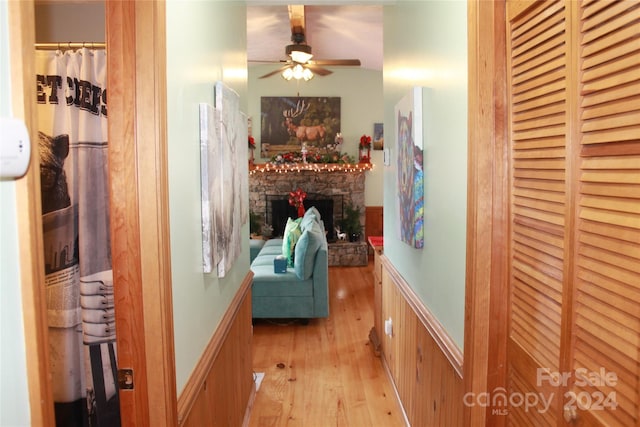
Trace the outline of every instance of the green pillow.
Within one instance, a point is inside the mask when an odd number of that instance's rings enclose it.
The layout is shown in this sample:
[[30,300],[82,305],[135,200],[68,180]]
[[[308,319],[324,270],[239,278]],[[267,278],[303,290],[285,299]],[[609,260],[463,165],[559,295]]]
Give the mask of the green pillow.
[[294,248],[296,244],[302,233],[300,227],[300,223],[301,219],[292,220],[291,218],[288,218],[287,223],[285,227],[283,238],[282,248],[282,252],[283,256],[287,259],[288,266],[293,267],[294,265],[293,259],[294,253]]

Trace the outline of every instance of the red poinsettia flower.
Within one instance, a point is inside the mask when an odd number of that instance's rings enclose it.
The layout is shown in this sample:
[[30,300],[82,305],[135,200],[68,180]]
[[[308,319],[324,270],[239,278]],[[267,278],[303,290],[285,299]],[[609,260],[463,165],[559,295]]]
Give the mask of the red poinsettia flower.
[[360,139],[360,144],[358,145],[362,148],[366,148],[370,147],[371,143],[372,140],[370,136],[366,135],[362,135]]
[[289,204],[294,207],[299,208],[303,206],[303,202],[307,195],[306,191],[305,193],[301,188],[298,188],[298,189],[289,193]]
[[256,149],[255,140],[252,136],[248,136],[248,145],[249,149]]

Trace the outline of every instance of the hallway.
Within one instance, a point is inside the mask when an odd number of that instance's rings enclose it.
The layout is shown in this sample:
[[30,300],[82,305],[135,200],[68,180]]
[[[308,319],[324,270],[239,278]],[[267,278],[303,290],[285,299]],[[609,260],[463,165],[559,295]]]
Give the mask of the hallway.
[[305,326],[300,321],[284,319],[280,321],[256,320],[254,324],[253,358],[255,372],[266,374],[257,393],[250,421],[250,427],[279,426],[299,426],[312,427],[335,426],[404,426],[405,422],[393,388],[385,373],[380,358],[375,356],[367,337],[373,324],[373,291],[372,260],[368,267],[329,267],[330,296],[330,317],[326,319],[313,319]]

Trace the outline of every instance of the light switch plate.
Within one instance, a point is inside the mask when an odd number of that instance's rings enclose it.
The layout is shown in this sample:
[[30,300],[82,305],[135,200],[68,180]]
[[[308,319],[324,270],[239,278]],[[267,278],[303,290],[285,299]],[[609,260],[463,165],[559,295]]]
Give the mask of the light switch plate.
[[390,160],[390,149],[388,148],[384,148],[383,151],[383,162],[385,166],[390,166],[391,161]]

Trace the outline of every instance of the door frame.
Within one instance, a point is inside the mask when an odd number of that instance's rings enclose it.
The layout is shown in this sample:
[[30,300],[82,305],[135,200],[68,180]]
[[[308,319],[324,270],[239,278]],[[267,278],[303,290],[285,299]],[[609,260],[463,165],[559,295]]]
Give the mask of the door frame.
[[118,354],[119,367],[134,369],[134,389],[121,391],[120,400],[123,425],[139,425],[168,426],[177,424],[177,401],[174,346],[169,218],[166,115],[166,33],[165,6],[163,2],[106,1],[106,28],[108,55],[109,161],[112,244]]
[[[508,216],[508,141],[506,107],[506,0],[469,0],[468,5],[468,162],[467,241],[464,344],[464,391],[476,396],[506,386],[506,363],[508,279],[508,258],[505,245],[509,231]],[[465,406],[464,426],[504,425],[506,417],[493,414],[484,405]]]
[[[45,289],[44,258],[40,187],[39,161],[38,156],[32,154],[27,172],[23,177],[15,181],[17,220],[19,251],[22,305],[25,341],[27,377],[31,424],[46,427],[55,427],[55,421],[52,386],[50,378],[47,317]],[[24,121],[31,141],[37,141],[37,130],[36,93],[34,84],[35,68],[35,10],[33,1],[8,1],[10,68],[10,76],[12,84],[12,111],[14,117]]]
[[[169,235],[166,117],[166,73],[165,8],[163,2],[136,2],[116,0],[106,2],[106,23],[108,74],[110,211],[119,368],[131,368],[134,372],[134,389],[120,391],[122,426],[177,426],[177,406]],[[26,346],[31,350],[26,356],[31,421],[33,425],[54,426],[55,416],[49,371],[48,336],[46,309],[39,169],[38,156],[32,156],[29,172],[16,182],[16,206],[21,214],[18,218],[21,285]],[[32,140],[36,140],[37,119],[35,86],[32,79],[35,74],[35,9],[33,0],[8,1],[9,41],[11,53],[11,78],[16,91],[12,95],[12,107],[15,117],[24,120]]]

